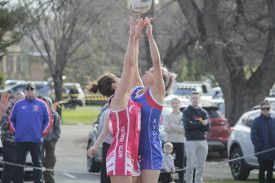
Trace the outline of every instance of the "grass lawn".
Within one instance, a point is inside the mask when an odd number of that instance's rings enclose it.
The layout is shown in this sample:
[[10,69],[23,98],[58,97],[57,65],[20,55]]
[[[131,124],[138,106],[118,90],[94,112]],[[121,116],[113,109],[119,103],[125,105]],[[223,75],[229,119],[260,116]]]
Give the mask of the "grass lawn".
[[[96,119],[100,112],[100,109],[102,108],[94,107],[96,110],[81,110],[79,106],[79,109],[78,106],[76,110],[62,110],[62,124],[74,124],[81,123],[92,124]],[[89,107],[90,109],[90,106]]]

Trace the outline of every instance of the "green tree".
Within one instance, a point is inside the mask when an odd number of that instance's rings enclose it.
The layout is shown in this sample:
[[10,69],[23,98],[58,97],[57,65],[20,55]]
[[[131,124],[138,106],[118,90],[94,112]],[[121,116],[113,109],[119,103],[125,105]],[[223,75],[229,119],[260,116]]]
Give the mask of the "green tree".
[[[275,81],[275,63],[275,0],[260,1],[254,0],[249,1],[237,0],[236,1],[230,0],[178,0],[179,5],[195,35],[200,44],[201,50],[215,77],[222,89],[224,95],[225,101],[226,116],[229,120],[232,127],[243,112],[250,110],[255,105],[259,104],[268,94]],[[247,72],[246,68],[257,68]]]
[[25,16],[24,15],[24,11],[22,7],[10,8],[8,6],[9,2],[7,1],[2,1],[4,2],[0,2],[0,58],[1,58],[5,55],[7,51],[6,49],[10,46],[19,42],[22,36],[22,33],[16,29],[21,23]]

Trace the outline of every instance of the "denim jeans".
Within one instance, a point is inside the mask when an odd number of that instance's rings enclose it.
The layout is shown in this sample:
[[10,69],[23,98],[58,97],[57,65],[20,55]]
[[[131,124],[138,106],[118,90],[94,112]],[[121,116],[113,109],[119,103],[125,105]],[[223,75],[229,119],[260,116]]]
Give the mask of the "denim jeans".
[[[16,143],[3,140],[2,142],[3,146],[3,161],[13,163],[15,163],[16,157],[15,148],[15,144]],[[3,166],[2,179],[1,179],[3,183],[10,183],[13,179],[14,169],[15,167],[13,165],[5,164]]]
[[[16,153],[17,157],[16,162],[18,164],[25,164],[27,155],[27,154],[29,151],[32,158],[33,167],[37,167],[41,169],[33,169],[33,179],[34,183],[42,183],[42,174],[41,155],[41,148],[42,144],[41,143],[25,142],[17,142],[16,145]],[[24,168],[19,166],[16,166],[15,170],[14,183],[23,183],[24,181]]]

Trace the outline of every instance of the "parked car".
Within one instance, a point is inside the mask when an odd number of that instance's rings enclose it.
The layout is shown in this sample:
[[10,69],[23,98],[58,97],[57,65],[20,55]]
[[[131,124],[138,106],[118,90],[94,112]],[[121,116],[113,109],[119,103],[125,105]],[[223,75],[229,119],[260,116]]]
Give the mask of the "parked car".
[[19,91],[25,92],[25,88],[26,86],[29,82],[33,82],[36,86],[37,91],[36,94],[38,96],[47,96],[51,98],[53,102],[55,99],[54,90],[49,87],[47,82],[43,81],[19,81],[15,84],[7,87],[3,90],[5,91],[9,94],[14,94],[18,92]]
[[65,92],[63,95],[64,98],[68,97],[68,95],[70,91],[70,90],[72,87],[76,87],[76,88],[78,91],[77,103],[81,106],[85,106],[85,95],[79,83],[65,83],[63,84],[64,88],[64,92]]
[[[250,135],[251,129],[252,121],[262,113],[259,109],[255,109],[247,112],[242,115],[236,123],[231,129],[231,133],[228,140],[228,150],[229,160],[232,160],[237,158],[244,157],[243,159],[240,159],[229,163],[231,169],[231,173],[235,180],[245,180],[247,179],[249,175],[251,170],[255,169],[259,169],[259,165],[256,156],[254,156],[254,147],[251,141]],[[275,112],[271,111],[270,113],[272,117],[275,117]],[[275,164],[274,167],[275,169]]]
[[[227,157],[227,143],[230,131],[228,120],[225,118],[217,106],[209,102],[201,100],[200,104],[200,108],[201,107],[207,111],[211,122],[210,131],[209,129],[207,137],[206,139],[208,143],[208,148],[209,152],[219,152],[220,157]],[[183,103],[181,100],[180,106],[180,110],[182,111],[191,104],[190,100]],[[164,107],[162,114],[164,118],[166,114],[172,111],[172,109],[169,104],[169,106]]]
[[[91,157],[87,155],[87,168],[88,172],[99,172],[101,167],[102,157],[102,145],[101,145],[94,154],[94,157]],[[105,105],[102,109],[100,113],[95,121],[89,134],[87,145],[87,150],[91,147],[93,146],[97,139],[100,134],[99,133],[99,125],[100,117],[103,112],[108,109],[108,105]],[[165,134],[163,124],[160,124],[159,130],[160,132],[160,139],[163,144],[165,141]]]

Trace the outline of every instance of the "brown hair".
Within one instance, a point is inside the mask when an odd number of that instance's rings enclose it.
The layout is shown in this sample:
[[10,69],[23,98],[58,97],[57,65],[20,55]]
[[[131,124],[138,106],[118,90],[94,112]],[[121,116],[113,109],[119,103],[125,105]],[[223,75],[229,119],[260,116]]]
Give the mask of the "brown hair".
[[190,96],[193,95],[199,95],[200,97],[200,93],[197,91],[193,91]]
[[162,67],[162,73],[165,86],[165,88],[166,92],[170,90],[172,86],[173,82],[174,82],[177,75],[174,73],[169,72],[167,69],[168,68]]
[[179,104],[180,102],[179,98],[176,97],[172,99],[171,102],[172,104],[173,101],[177,101]]
[[89,81],[87,88],[86,86],[86,91],[95,93],[100,92],[103,96],[107,96],[108,97],[114,94],[115,90],[112,86],[112,83],[115,83],[114,76],[110,73],[106,73],[100,77],[97,81],[98,82],[91,82],[89,77],[87,77]]
[[270,102],[268,100],[264,100],[261,104],[261,108],[263,105],[269,105],[270,107]]

